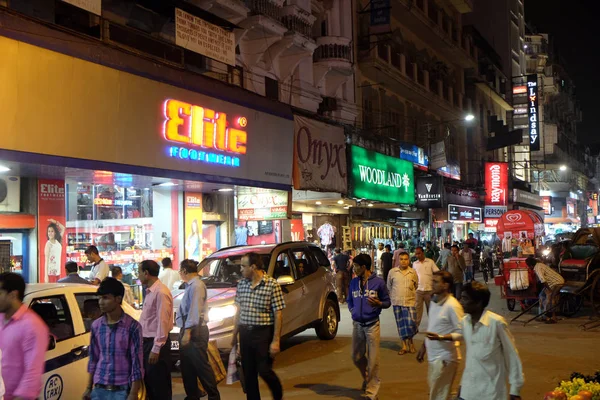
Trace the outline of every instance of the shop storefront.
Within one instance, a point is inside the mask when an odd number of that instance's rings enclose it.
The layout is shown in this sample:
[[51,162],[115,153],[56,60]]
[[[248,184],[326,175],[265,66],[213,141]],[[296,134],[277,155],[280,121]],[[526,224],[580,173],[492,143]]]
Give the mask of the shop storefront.
[[479,193],[474,191],[455,187],[446,184],[444,188],[443,204],[442,208],[432,210],[435,229],[436,237],[441,237],[443,242],[461,241],[467,238],[469,233],[473,233],[477,237],[484,233],[483,216],[483,211]]
[[357,203],[357,208],[352,208],[351,219],[351,237],[352,245],[355,251],[371,253],[377,258],[375,250],[379,244],[388,245],[395,249],[400,242],[409,242],[418,237],[425,228],[421,223],[424,218],[423,213],[411,212],[410,208],[415,205],[415,192],[414,167],[412,162],[389,156],[357,146],[352,145],[349,150],[348,193]]
[[[289,228],[293,122],[289,110],[256,110],[245,105],[211,97],[177,86],[151,80],[5,38],[0,36],[0,52],[13,55],[4,62],[5,72],[14,78],[0,87],[0,100],[7,125],[0,143],[0,165],[9,170],[0,176],[16,176],[22,181],[18,187],[28,190],[17,213],[25,219],[32,215],[36,225],[25,222],[11,231],[13,265],[20,262],[29,282],[55,280],[64,275],[64,262],[71,259],[83,266],[86,262],[83,252],[88,245],[96,245],[108,264],[122,266],[126,274],[135,275],[135,263],[143,259],[173,258],[177,262],[187,257],[200,260],[219,248],[236,244],[282,240]],[[0,249],[6,226],[7,214],[0,214]],[[47,71],[52,71],[52,79],[46,79]]]
[[579,197],[576,193],[543,191],[541,195],[542,206],[544,214],[545,231],[548,238],[551,239],[564,234],[570,234],[576,232],[581,226],[581,220],[578,214],[578,203]]

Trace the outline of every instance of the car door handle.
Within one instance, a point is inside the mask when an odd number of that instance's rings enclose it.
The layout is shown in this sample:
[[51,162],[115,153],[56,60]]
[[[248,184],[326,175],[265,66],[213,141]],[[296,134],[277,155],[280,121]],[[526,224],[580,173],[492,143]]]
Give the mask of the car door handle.
[[71,352],[72,353],[77,356],[79,356],[85,351],[88,349],[88,346],[80,346],[72,349]]

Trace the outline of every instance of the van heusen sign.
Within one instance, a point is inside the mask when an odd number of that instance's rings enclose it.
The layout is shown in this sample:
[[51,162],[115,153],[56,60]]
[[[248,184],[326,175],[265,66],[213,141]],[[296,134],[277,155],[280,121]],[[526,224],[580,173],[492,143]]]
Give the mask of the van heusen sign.
[[413,163],[385,155],[356,146],[350,146],[351,170],[349,177],[349,192],[352,197],[391,203],[415,205],[415,195]]
[[[292,184],[293,137],[293,120],[273,115],[202,94],[19,42],[0,35],[0,53],[12,55],[3,60],[3,72],[14,78],[3,83],[0,95],[5,120],[4,133],[0,139],[0,149],[85,160],[99,161],[121,165],[194,174],[200,179],[205,175],[218,182],[245,181],[249,187],[258,182],[265,187],[284,190]],[[165,122],[172,124],[167,137],[165,137]],[[49,70],[53,71],[53,79],[44,78]],[[206,134],[212,129],[216,129],[216,137]],[[165,105],[174,107],[165,113]],[[30,118],[34,108],[37,118]],[[168,100],[176,100],[179,104],[170,104]],[[205,112],[202,117],[193,112]],[[70,110],[66,119],[64,110]],[[18,82],[28,82],[25,86]]]

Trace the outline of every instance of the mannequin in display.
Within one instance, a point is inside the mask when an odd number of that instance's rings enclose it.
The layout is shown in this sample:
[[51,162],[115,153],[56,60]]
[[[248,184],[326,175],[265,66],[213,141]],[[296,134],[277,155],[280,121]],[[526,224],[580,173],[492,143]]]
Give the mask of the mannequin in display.
[[336,229],[333,225],[328,222],[326,222],[317,229],[317,234],[321,240],[321,246],[325,248],[333,244],[333,240],[335,236]]
[[235,244],[238,246],[243,246],[247,245],[248,239],[248,229],[246,225],[242,225],[244,226],[237,226],[235,229]]

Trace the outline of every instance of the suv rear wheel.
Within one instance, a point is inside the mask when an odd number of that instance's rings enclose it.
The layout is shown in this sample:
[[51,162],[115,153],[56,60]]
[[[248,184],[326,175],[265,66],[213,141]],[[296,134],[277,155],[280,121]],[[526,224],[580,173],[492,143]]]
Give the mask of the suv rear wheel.
[[336,303],[332,299],[327,299],[324,307],[322,320],[318,324],[315,328],[317,336],[322,340],[331,340],[335,338],[337,334],[339,322],[337,307]]

